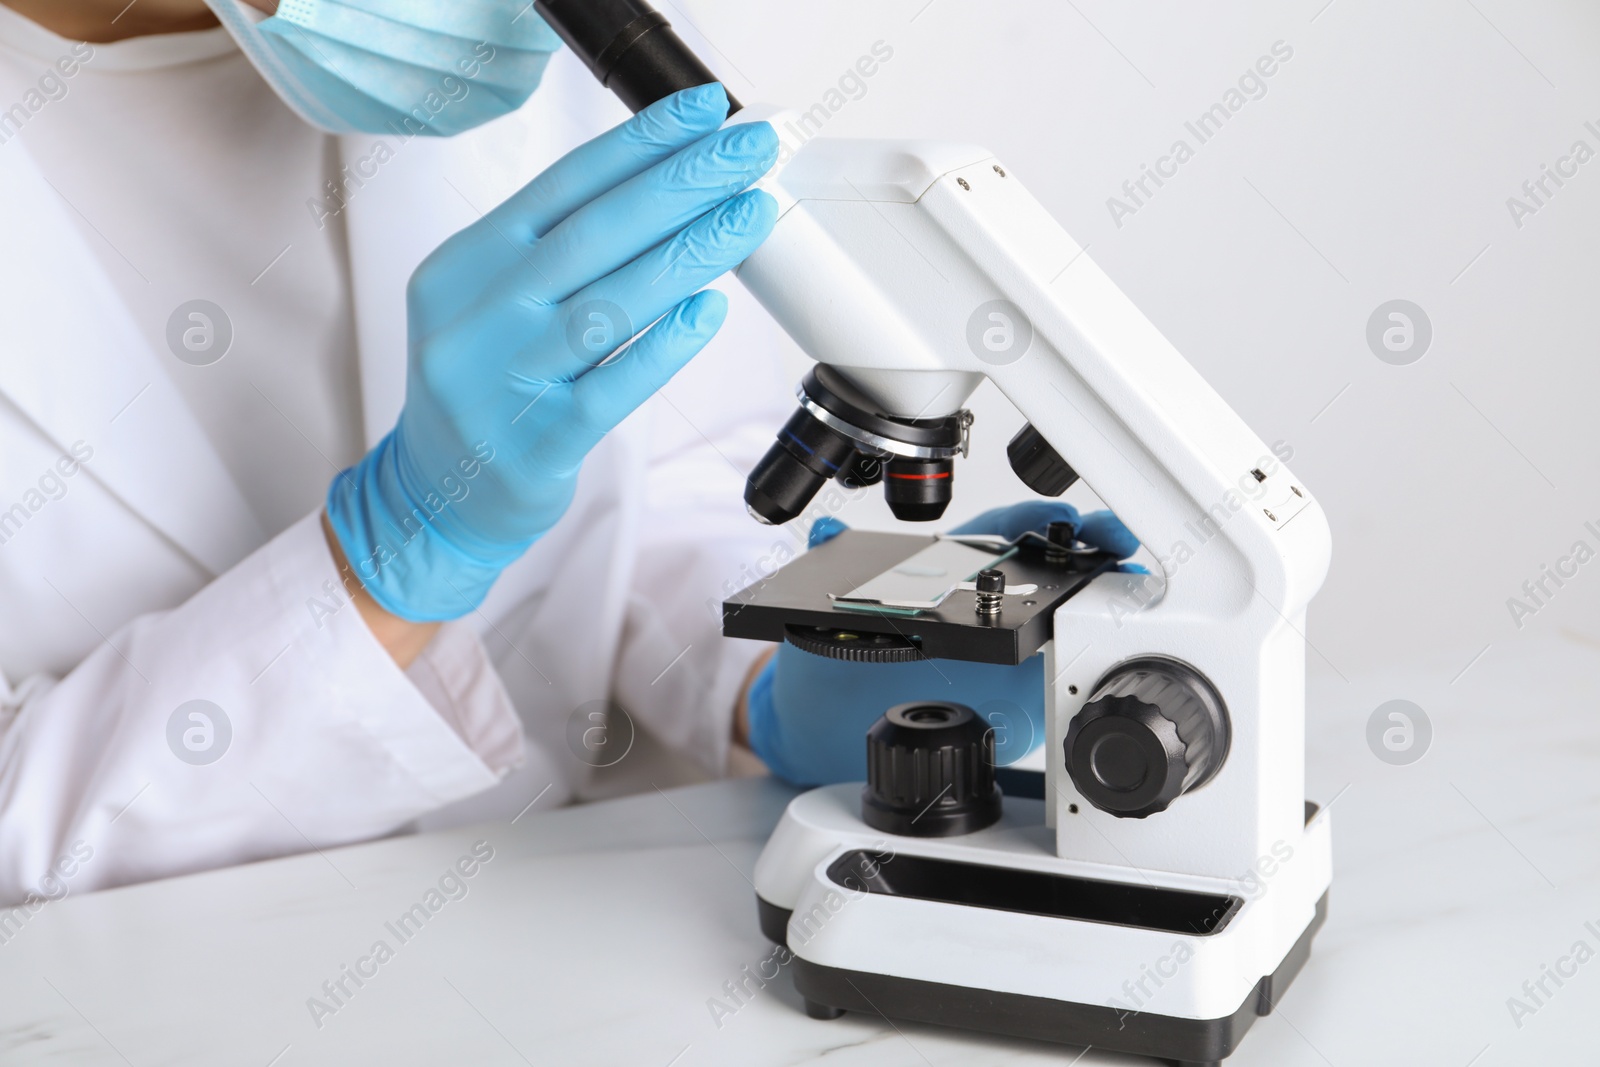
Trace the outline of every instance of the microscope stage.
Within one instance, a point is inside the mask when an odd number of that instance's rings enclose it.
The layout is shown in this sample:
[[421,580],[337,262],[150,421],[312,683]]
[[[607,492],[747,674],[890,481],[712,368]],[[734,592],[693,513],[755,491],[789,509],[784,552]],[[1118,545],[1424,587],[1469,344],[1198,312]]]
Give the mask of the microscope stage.
[[[921,657],[1017,665],[1039,652],[1051,638],[1054,610],[1117,561],[1108,554],[1077,555],[1064,564],[1048,560],[1042,544],[1025,541],[1010,555],[998,554],[992,567],[1005,573],[1007,588],[1038,586],[1034,593],[1004,595],[1002,611],[989,617],[977,614],[975,591],[957,588],[932,609],[911,613],[888,613],[842,607],[829,597],[846,595],[936,542],[932,537],[847,529],[829,542],[811,550],[728,599],[723,603],[723,631],[726,636],[780,642],[787,639],[790,628],[824,627],[903,639],[918,647]],[[952,585],[968,575],[953,576]]]

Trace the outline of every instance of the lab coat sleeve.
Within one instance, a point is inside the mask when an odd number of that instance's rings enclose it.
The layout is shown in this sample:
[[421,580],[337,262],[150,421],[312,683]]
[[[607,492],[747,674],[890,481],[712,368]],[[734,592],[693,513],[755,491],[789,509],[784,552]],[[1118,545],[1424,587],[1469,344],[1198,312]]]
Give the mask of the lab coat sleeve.
[[56,896],[358,841],[392,832],[419,814],[489,787],[522,759],[522,733],[514,710],[474,632],[460,623],[447,624],[407,673],[398,669],[343,594],[316,514],[302,520],[171,611],[139,617],[113,633],[77,667],[59,679],[33,678],[6,692],[0,727],[0,901],[33,903]]
[[721,601],[803,551],[807,517],[781,528],[763,526],[748,516],[743,503],[744,477],[770,445],[794,403],[781,385],[780,346],[789,343],[746,294],[729,286],[735,306],[723,334],[651,402],[656,444],[647,477],[646,502],[639,522],[636,560],[615,675],[615,700],[661,741],[714,775],[724,772],[731,741],[733,713],[752,665],[771,644],[721,637]]

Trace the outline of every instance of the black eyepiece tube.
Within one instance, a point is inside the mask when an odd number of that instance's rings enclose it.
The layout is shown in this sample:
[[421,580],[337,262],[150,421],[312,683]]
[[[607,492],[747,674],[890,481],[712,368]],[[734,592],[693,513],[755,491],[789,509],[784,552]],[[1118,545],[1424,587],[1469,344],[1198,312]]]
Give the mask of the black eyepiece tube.
[[[643,0],[536,0],[535,10],[548,23],[600,81],[634,112],[678,91],[719,80],[672,30],[669,22]],[[729,94],[730,116],[742,106]]]

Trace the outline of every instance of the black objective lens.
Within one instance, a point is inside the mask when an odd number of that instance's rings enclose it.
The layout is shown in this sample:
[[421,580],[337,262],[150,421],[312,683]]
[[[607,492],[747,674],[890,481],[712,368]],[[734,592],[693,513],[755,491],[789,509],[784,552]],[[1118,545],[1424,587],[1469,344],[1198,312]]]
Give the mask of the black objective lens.
[[852,489],[865,488],[882,482],[884,465],[887,461],[882,457],[866,452],[857,451],[837,476],[841,484]]
[[[971,414],[964,410],[935,418],[907,419],[888,416],[837,369],[818,363],[802,379],[800,392],[805,405],[793,415],[747,481],[745,499],[752,515],[768,524],[785,523],[801,514],[827,478],[835,477],[848,488],[859,488],[883,482],[887,501],[895,517],[907,521],[933,521],[942,516],[951,498],[954,454],[964,454]],[[878,442],[892,442],[946,458],[916,459],[883,455]]]
[[776,441],[748,477],[744,497],[749,512],[763,523],[774,525],[789,522],[801,514],[824,483],[850,464],[855,453],[854,445],[849,439],[826,426],[802,407],[794,413],[779,433]]
[[886,463],[884,470],[884,483],[886,500],[893,514],[903,521],[933,521],[941,517],[951,499],[953,478],[953,461],[949,459],[920,460],[895,457]]

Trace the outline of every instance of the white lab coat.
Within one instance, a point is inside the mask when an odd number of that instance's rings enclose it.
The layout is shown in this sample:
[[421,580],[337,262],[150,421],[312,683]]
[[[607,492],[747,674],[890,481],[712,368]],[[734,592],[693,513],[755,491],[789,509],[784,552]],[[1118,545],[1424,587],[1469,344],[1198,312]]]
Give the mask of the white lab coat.
[[[588,458],[571,511],[498,584],[480,613],[447,625],[410,671],[400,672],[349,606],[327,614],[336,577],[315,514],[269,540],[165,372],[171,357],[140,334],[66,206],[15,141],[0,153],[0,564],[0,902],[97,888],[371,838],[453,803],[452,817],[512,817],[533,799],[552,806],[581,788],[588,769],[566,743],[571,713],[597,699],[619,702],[641,728],[715,771],[726,757],[731,709],[758,646],[720,639],[713,605],[786,535],[759,527],[743,513],[740,482],[788,411],[776,353],[782,337],[731,280],[723,286],[736,301],[729,325],[709,350]],[[577,136],[570,116],[578,102],[615,120],[624,114],[563,54],[525,111],[454,141],[409,141],[346,208],[365,422],[370,445],[392,425],[403,398],[405,278],[427,252],[536,173]],[[182,762],[168,746],[168,721],[177,706],[201,698],[223,709],[233,733],[223,757],[206,766]],[[348,161],[369,154],[376,137],[343,138]],[[65,477],[74,448],[92,456]]]

